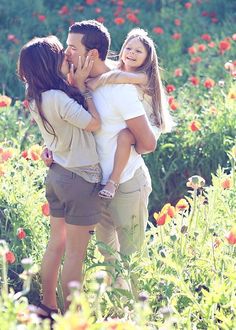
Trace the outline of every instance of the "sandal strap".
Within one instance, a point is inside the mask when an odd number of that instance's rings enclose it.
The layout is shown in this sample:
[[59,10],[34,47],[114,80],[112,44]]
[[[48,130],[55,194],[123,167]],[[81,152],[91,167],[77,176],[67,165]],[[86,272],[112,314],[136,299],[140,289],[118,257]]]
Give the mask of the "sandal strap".
[[41,302],[40,302],[38,306],[40,308],[47,313],[49,314],[47,315],[50,315],[54,313],[58,313],[58,309],[53,309],[47,306]]
[[117,183],[114,181],[110,179],[106,182],[109,182],[114,185],[116,189],[119,187],[119,183]]

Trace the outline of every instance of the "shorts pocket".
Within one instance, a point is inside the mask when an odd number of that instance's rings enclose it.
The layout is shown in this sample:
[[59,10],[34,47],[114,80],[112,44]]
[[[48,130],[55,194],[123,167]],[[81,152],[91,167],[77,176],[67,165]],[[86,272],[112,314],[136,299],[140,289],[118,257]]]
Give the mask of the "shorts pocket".
[[110,212],[116,226],[126,227],[131,226],[134,218],[139,218],[140,199],[141,193],[138,189],[137,191],[129,192],[122,192],[118,191],[114,199],[110,204],[108,208],[109,212]]

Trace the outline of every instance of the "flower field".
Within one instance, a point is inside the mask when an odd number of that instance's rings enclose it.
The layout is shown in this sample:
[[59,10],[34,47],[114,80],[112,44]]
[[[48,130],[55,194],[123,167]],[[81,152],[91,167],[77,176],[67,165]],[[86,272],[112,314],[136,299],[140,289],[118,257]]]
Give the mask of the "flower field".
[[[0,329],[51,329],[48,321],[41,322],[33,312],[33,305],[39,303],[41,291],[39,268],[49,232],[49,210],[44,195],[44,181],[46,170],[40,159],[42,140],[35,124],[30,118],[22,87],[16,76],[16,62],[20,47],[32,37],[53,34],[65,42],[69,24],[75,21],[92,18],[104,23],[112,34],[112,51],[118,52],[127,32],[137,25],[147,30],[156,43],[171,112],[177,124],[175,131],[160,137],[156,152],[144,156],[152,177],[153,189],[150,200],[150,219],[146,237],[148,256],[145,249],[140,253],[128,258],[122,255],[116,266],[116,276],[122,274],[132,286],[132,291],[111,288],[102,272],[105,266],[98,250],[102,243],[93,239],[90,243],[84,269],[85,281],[83,290],[75,284],[71,288],[72,308],[64,315],[58,315],[53,327],[57,330],[134,329],[236,329],[236,277],[235,273],[236,241],[236,138],[236,84],[236,41],[235,18],[236,6],[233,1],[209,0],[176,1],[170,0],[149,0],[143,1],[123,0],[46,1],[38,0],[32,3],[26,0],[9,2],[2,0],[0,6],[2,30],[0,60],[1,79],[0,112]],[[62,306],[61,289],[58,285],[58,303]]]

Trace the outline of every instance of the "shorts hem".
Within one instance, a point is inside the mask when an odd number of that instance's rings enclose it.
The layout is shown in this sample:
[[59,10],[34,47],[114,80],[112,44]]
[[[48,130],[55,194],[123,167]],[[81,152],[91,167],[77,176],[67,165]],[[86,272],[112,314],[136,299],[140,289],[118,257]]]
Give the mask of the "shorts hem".
[[50,207],[50,215],[57,218],[64,218],[65,216],[64,210],[52,209]]
[[95,215],[81,216],[65,216],[65,222],[68,224],[74,225],[85,226],[96,225],[101,220],[102,214],[103,213],[100,213]]

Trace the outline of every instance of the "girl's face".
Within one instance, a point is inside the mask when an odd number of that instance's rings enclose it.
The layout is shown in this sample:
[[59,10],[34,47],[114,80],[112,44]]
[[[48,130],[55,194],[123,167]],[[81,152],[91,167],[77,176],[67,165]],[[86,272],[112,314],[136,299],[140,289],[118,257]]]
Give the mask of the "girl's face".
[[67,57],[65,54],[63,60],[61,67],[61,71],[64,76],[66,76],[69,72],[69,64],[67,58]]
[[127,42],[126,46],[124,48],[121,58],[124,63],[125,70],[128,71],[134,71],[142,65],[146,59],[147,55],[147,51],[142,42],[138,38],[134,38]]

